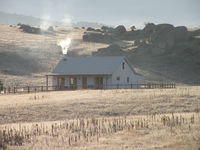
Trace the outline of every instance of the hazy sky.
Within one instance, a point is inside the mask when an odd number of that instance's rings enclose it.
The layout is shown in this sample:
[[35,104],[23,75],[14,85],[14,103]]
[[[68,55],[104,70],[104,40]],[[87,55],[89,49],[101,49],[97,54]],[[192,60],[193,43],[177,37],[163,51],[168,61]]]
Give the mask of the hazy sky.
[[200,0],[0,0],[0,11],[28,15],[56,20],[61,21],[63,20],[67,22],[74,21],[84,21],[97,22],[112,25],[116,25],[123,24],[127,26],[134,25],[138,27],[142,25],[147,22],[160,23],[170,23],[176,25],[185,25],[189,27],[200,27]]

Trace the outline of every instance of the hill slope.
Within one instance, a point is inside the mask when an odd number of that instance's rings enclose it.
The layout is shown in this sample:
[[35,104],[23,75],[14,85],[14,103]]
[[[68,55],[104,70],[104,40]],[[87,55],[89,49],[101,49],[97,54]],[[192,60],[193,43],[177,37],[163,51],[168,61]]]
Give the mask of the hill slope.
[[200,38],[199,40],[200,30],[198,29],[192,31],[183,26],[175,27],[169,24],[160,24],[156,25],[152,23],[148,23],[143,30],[137,30],[127,31],[123,26],[119,26],[115,28],[110,28],[104,27],[100,32],[94,31],[85,33],[83,37],[84,41],[87,41],[103,43],[109,43],[110,45],[108,48],[100,49],[96,52],[93,53],[93,55],[126,55],[127,57],[138,70],[138,71],[145,79],[153,81],[169,82],[170,81],[191,84],[199,82],[200,84]]
[[57,63],[62,57],[61,48],[57,46],[57,42],[68,37],[72,39],[72,43],[67,56],[105,55],[125,55],[133,65],[137,73],[141,75],[142,82],[175,82],[187,84],[199,83],[200,79],[200,41],[199,37],[200,33],[198,29],[196,30],[189,31],[184,27],[174,27],[171,25],[166,24],[158,25],[150,24],[141,30],[127,31],[121,26],[114,29],[112,28],[93,29],[89,31],[84,29],[72,28],[56,27],[51,31],[43,31],[38,34],[32,34],[24,32],[17,26],[0,26],[0,79],[3,80],[5,85],[28,85],[26,84],[40,85],[45,83],[44,74],[51,71]]
[[0,77],[4,82],[5,84],[12,85],[36,84],[41,85],[44,81],[44,74],[51,71],[60,59],[63,57],[61,47],[57,46],[57,42],[68,37],[72,39],[71,47],[68,54],[69,56],[86,55],[91,55],[91,51],[97,51],[98,48],[106,47],[108,44],[102,44],[87,42],[82,42],[82,35],[85,30],[79,29],[68,28],[58,27],[51,31],[44,31],[40,34],[34,34],[26,33],[20,30],[18,26],[12,26],[12,27],[3,25],[5,26],[0,26]]

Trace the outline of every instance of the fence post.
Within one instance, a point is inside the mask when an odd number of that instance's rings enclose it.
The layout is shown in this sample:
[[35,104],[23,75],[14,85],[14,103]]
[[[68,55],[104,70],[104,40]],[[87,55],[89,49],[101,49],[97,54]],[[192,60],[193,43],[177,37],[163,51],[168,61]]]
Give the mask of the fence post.
[[43,91],[43,86],[41,86],[41,91]]
[[46,75],[46,91],[48,91],[48,75]]
[[15,88],[14,86],[13,92],[15,93]]
[[27,90],[29,94],[30,91],[30,87],[28,85]]
[[12,92],[11,91],[10,85],[8,88],[8,93]]

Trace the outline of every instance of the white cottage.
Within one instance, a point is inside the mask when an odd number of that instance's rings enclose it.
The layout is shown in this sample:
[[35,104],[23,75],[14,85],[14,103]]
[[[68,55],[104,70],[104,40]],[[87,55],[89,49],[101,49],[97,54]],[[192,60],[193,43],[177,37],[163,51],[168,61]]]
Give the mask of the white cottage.
[[138,76],[136,74],[134,70],[125,57],[121,56],[105,56],[103,57],[67,57],[61,60],[55,68],[51,73],[47,75],[47,84],[48,82],[48,77],[52,77],[52,86],[56,89],[84,89],[88,88],[97,89],[106,88],[104,89],[121,88],[134,88],[134,84],[136,84],[138,80]]

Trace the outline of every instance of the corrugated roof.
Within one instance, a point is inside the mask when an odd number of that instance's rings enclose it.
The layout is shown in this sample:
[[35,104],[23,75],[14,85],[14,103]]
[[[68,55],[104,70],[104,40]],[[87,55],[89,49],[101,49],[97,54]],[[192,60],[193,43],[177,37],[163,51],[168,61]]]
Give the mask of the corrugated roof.
[[92,75],[110,75],[116,71],[116,70],[120,64],[121,64],[125,57],[123,56],[105,56],[103,57],[67,57],[61,60],[52,72],[51,75]]

